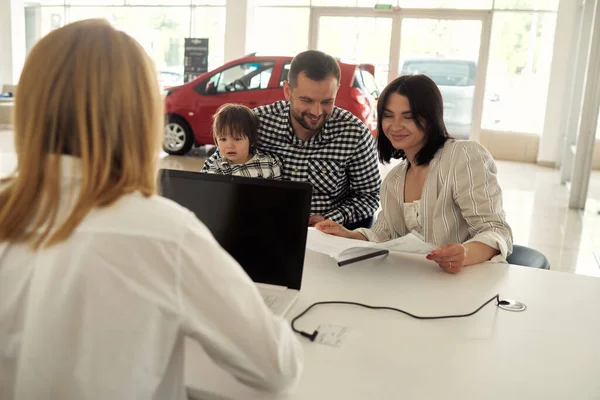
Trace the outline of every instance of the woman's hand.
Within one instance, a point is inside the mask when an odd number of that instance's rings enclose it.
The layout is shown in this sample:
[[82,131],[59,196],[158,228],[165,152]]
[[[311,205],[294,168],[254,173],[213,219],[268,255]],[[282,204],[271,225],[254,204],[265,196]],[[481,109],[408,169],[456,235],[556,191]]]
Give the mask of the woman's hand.
[[352,231],[347,229],[338,223],[331,220],[326,220],[316,224],[315,227],[318,230],[322,232],[336,236],[365,241],[367,240],[365,236],[358,232]]
[[425,257],[428,259],[434,261],[446,272],[455,274],[460,272],[465,265],[467,254],[467,250],[465,246],[459,243],[449,243],[443,247],[430,253]]

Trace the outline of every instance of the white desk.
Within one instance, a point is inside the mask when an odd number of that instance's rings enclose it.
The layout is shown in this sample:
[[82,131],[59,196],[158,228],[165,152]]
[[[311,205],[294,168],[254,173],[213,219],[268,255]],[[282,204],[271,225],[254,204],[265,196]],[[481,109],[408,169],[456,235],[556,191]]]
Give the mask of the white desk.
[[[354,331],[340,349],[318,344],[301,338],[305,352],[305,370],[299,385],[291,395],[277,398],[294,399],[493,399],[600,399],[600,279],[551,271],[498,264],[484,264],[467,268],[459,275],[449,275],[421,256],[393,255],[340,268],[327,256],[307,251],[301,297],[288,316],[290,320],[315,301],[344,300],[397,307],[418,315],[461,314],[471,312],[497,293],[503,298],[517,299],[528,305],[526,312],[518,313],[501,310],[491,303],[474,316],[460,319],[421,321],[396,312],[369,310],[353,306],[333,305],[317,306],[296,324],[299,329],[311,332],[320,324],[333,323],[350,327]],[[186,383],[190,388],[201,388],[237,399],[267,399],[264,394],[251,393],[223,371],[211,366],[200,367],[207,359],[197,344],[187,342]]]

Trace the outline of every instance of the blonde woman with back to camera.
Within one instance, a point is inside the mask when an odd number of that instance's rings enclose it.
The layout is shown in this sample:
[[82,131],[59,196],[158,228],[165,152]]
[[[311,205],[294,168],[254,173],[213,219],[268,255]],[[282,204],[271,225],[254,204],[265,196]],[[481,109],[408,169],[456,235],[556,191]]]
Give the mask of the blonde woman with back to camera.
[[302,351],[287,322],[269,312],[253,282],[215,240],[207,229],[190,211],[156,195],[156,174],[163,122],[163,108],[153,65],[140,45],[128,35],[111,27],[105,20],[80,21],[51,32],[34,47],[25,64],[18,87],[14,126],[18,168],[0,187],[0,398],[4,400],[54,399],[67,400],[98,399],[187,399],[184,383],[184,337],[189,337],[200,343],[210,357],[245,385],[269,392],[283,392],[295,386],[302,368]]
[[425,241],[440,247],[426,256],[448,273],[459,273],[463,267],[488,261],[505,262],[507,257],[512,251],[512,231],[506,220],[502,204],[502,192],[496,177],[496,165],[490,153],[477,142],[466,140],[454,140],[447,131],[443,119],[443,103],[441,94],[435,83],[426,75],[405,75],[394,80],[383,90],[378,101],[378,149],[380,162],[389,163],[393,157],[402,161],[387,174],[382,186],[381,193],[382,208],[372,229],[361,228],[351,231],[332,221],[324,221],[316,225],[318,229],[329,234],[361,240],[384,242],[407,234],[413,230],[424,237]]

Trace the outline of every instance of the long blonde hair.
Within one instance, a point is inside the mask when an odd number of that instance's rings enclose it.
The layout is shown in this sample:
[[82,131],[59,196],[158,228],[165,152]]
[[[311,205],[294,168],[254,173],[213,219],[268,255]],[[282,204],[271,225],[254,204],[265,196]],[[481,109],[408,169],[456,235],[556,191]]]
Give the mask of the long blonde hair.
[[[147,197],[156,193],[156,168],[160,146],[164,112],[154,65],[139,43],[123,32],[115,29],[106,21],[93,19],[72,23],[50,33],[38,42],[27,59],[21,75],[15,100],[14,131],[18,165],[14,174],[4,181],[3,189],[0,193],[0,241],[27,242],[35,249],[59,243],[67,239],[82,220],[92,209],[110,205],[125,194],[138,191]],[[81,182],[70,213],[57,224],[61,198],[61,157],[64,153],[79,159]]]

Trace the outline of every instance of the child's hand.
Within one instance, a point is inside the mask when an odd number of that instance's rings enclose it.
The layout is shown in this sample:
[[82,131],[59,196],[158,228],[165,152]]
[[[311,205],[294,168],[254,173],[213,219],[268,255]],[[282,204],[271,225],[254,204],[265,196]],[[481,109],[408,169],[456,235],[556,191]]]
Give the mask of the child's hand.
[[318,215],[314,215],[309,217],[309,226],[313,227],[318,223],[326,220],[325,219],[323,216]]

